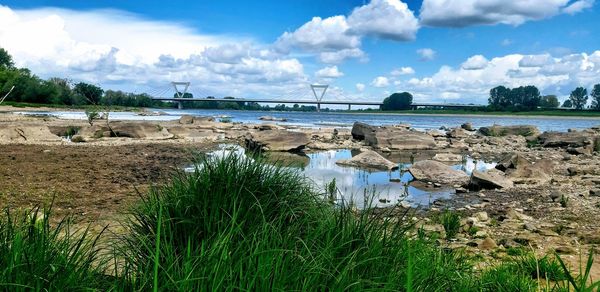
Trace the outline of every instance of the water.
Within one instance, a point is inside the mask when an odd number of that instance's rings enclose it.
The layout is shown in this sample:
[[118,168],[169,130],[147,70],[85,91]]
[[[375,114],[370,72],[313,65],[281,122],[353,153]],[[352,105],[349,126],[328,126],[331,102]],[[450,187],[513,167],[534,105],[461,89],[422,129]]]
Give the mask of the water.
[[[351,158],[359,153],[351,150],[332,150],[330,151],[323,151],[302,155],[287,153],[269,153],[269,159],[300,169],[317,187],[321,192],[325,193],[326,185],[335,179],[337,190],[334,200],[338,202],[353,202],[359,209],[367,205],[382,207],[390,206],[401,203],[408,204],[412,206],[426,206],[438,199],[442,198],[446,199],[451,197],[456,191],[450,186],[437,188],[423,183],[414,183],[412,175],[407,171],[411,164],[405,160],[405,156],[393,156],[388,158],[400,165],[399,171],[372,171],[351,167],[337,165],[335,161]],[[469,157],[465,157],[464,162],[453,165],[455,169],[463,170],[469,174],[475,169],[482,171],[494,168],[496,164],[492,162],[476,161]],[[244,156],[244,149],[236,145],[221,145],[218,150],[209,153],[209,155],[221,156],[232,152]]]
[[[218,117],[229,116],[233,122],[252,123],[261,123],[259,116],[270,116],[287,119],[287,122],[277,122],[277,124],[305,127],[351,127],[354,122],[359,121],[374,125],[409,124],[413,127],[420,130],[437,129],[442,126],[451,127],[456,127],[466,122],[470,122],[476,127],[489,126],[494,124],[507,125],[517,125],[522,124],[535,125],[542,131],[566,131],[570,128],[583,129],[600,125],[600,118],[546,117],[484,116],[417,115],[403,114],[376,114],[296,112],[235,111],[231,110],[199,110],[195,109],[185,110],[169,110],[157,109],[153,111],[163,112],[167,115],[153,116],[141,116],[133,112],[115,112],[110,114],[110,119],[121,120],[135,120],[162,121],[177,120],[183,114]],[[20,112],[20,114],[45,114],[67,119],[86,119],[84,112]]]

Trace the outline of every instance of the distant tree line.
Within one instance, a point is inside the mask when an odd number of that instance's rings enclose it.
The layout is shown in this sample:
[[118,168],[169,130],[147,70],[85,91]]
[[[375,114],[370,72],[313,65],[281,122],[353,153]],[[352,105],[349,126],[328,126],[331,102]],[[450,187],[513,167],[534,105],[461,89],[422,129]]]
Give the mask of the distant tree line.
[[[511,89],[503,86],[499,86],[491,89],[488,101],[489,107],[494,110],[517,111],[528,111],[535,110],[539,108],[544,109],[550,109],[559,107],[560,103],[555,95],[551,95],[541,96],[539,90],[534,86],[530,85]],[[578,87],[571,92],[568,99],[563,102],[562,107],[567,108],[573,108],[577,110],[585,109],[589,96],[586,88],[582,87]],[[591,93],[592,101],[590,109],[596,110],[600,110],[600,84],[594,85]]]
[[120,91],[104,90],[98,86],[82,82],[73,84],[70,80],[62,78],[52,78],[44,80],[32,74],[30,70],[25,68],[16,68],[12,59],[6,50],[0,48],[0,96],[3,97],[14,87],[12,91],[7,97],[5,101],[46,104],[56,104],[72,106],[87,105],[114,105],[130,107],[154,107],[173,106],[170,104],[152,100],[150,96],[146,94],[141,94],[127,93]]
[[[63,78],[52,78],[44,80],[32,74],[29,69],[21,68],[16,68],[12,58],[6,50],[0,47],[0,98],[7,94],[14,85],[14,88],[5,101],[19,102],[24,103],[53,104],[72,106],[93,105],[111,106],[172,108],[177,107],[176,103],[153,100],[151,96],[144,93],[138,94],[112,90],[105,90],[96,85],[83,82],[75,83]],[[286,106],[282,104],[274,106],[262,105],[255,102],[248,102],[234,101],[235,97],[229,96],[219,100],[209,95],[208,99],[215,99],[215,101],[203,102],[191,101],[185,103],[185,108],[211,109],[252,110],[301,111],[307,112],[316,110],[316,106],[308,106],[295,104],[291,106]],[[194,98],[192,93],[176,93],[173,97]]]

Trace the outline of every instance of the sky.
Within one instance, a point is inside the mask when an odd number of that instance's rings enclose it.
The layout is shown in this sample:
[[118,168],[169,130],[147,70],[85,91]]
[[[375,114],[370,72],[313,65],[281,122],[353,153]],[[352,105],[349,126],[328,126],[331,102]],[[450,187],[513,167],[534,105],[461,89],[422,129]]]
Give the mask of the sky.
[[170,81],[191,82],[191,92],[196,96],[299,99],[311,99],[310,84],[329,84],[325,99],[379,101],[394,92],[410,91],[417,102],[486,104],[490,88],[500,85],[511,87],[534,85],[544,94],[555,94],[563,101],[576,86],[589,88],[600,82],[600,10],[594,0],[426,0],[420,1],[378,0],[364,1],[348,0],[180,1],[122,1],[112,0],[68,1],[0,0],[0,45],[12,55],[17,66],[26,67],[41,78],[58,77],[97,84],[104,88],[171,96]]

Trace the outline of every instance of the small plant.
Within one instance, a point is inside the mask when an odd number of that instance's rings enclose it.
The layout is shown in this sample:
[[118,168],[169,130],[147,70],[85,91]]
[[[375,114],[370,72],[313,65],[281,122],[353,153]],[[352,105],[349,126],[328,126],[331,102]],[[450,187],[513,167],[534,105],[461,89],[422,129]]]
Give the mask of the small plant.
[[467,231],[470,236],[475,236],[475,235],[479,230],[479,228],[475,226],[470,226],[468,230]]
[[453,212],[446,210],[448,211],[446,211],[440,215],[440,222],[443,226],[446,234],[446,239],[449,239],[457,237],[456,236],[459,232],[461,225],[460,221],[460,217],[457,213]]
[[335,202],[337,193],[337,189],[336,180],[334,177],[329,183],[326,183],[326,195],[327,195],[330,202]]
[[65,131],[64,136],[69,137],[71,137],[75,135],[79,132],[80,128],[81,127],[73,126],[68,126],[66,130]]
[[568,205],[568,201],[569,201],[568,197],[567,197],[563,195],[562,194],[559,202],[561,206],[561,207],[566,208]]
[[89,108],[85,110],[85,114],[87,118],[87,120],[91,127],[92,125],[93,127],[94,120],[96,120],[100,118],[100,116],[97,110],[90,108]]

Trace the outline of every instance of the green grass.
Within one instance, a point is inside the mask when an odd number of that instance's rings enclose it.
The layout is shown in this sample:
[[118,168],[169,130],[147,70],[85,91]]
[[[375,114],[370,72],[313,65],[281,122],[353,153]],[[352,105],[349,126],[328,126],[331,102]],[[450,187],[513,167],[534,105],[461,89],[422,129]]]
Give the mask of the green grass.
[[[341,291],[383,290],[402,291],[532,291],[538,288],[536,278],[532,276],[533,265],[542,271],[557,271],[556,264],[543,264],[534,259],[508,261],[484,270],[476,270],[474,266],[476,259],[459,250],[441,248],[421,230],[415,236],[412,224],[393,210],[386,212],[370,209],[360,212],[345,206],[326,203],[326,195],[319,194],[299,171],[231,155],[223,157],[207,157],[198,161],[194,173],[175,173],[169,183],[143,194],[123,224],[125,233],[102,241],[110,250],[100,253],[98,237],[92,237],[84,230],[72,233],[67,220],[55,225],[50,224],[48,212],[35,211],[16,216],[7,213],[0,221],[0,286],[12,290],[49,290],[180,291],[233,290],[262,291],[266,290]],[[445,213],[452,226],[461,219],[455,213]]]

